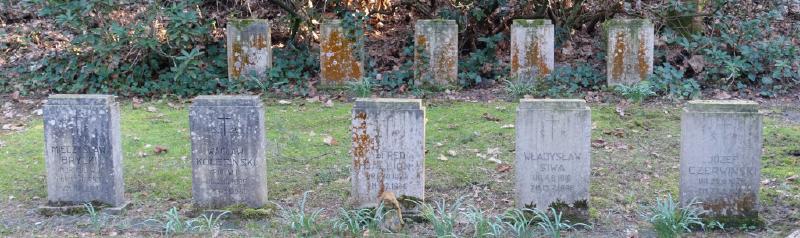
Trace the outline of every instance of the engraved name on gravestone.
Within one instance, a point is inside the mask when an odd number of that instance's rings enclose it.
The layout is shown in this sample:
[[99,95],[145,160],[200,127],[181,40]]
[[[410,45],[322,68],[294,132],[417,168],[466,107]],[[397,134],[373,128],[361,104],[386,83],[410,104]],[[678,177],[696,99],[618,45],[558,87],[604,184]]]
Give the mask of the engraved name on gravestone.
[[48,206],[54,207],[80,205],[87,202],[100,202],[113,207],[124,207],[127,203],[124,198],[124,189],[119,116],[119,111],[115,96],[107,95],[50,95],[43,109],[45,144],[45,152],[47,176]]
[[[320,41],[320,76],[322,84],[342,84],[347,82],[361,79],[363,70],[363,64],[359,56],[363,54],[363,44],[357,44],[357,41],[363,38],[363,35],[355,36],[349,36],[345,33],[340,20],[327,20],[321,24],[320,29],[321,36]],[[354,37],[359,39],[352,39]]]
[[527,207],[545,210],[551,207],[556,207],[572,220],[588,220],[588,208],[590,173],[591,112],[584,100],[572,99],[522,99],[517,111],[516,132],[516,158],[515,163],[516,185],[516,207]]
[[190,111],[191,147],[192,163],[192,191],[194,203],[200,207],[209,208],[222,208],[227,206],[243,204],[252,207],[262,207],[267,201],[266,166],[266,159],[265,152],[267,144],[264,125],[264,110],[261,102],[257,96],[198,96],[193,101]]
[[424,200],[424,172],[425,110],[420,99],[357,99],[352,110],[352,145],[351,152],[353,159],[351,171],[353,199],[357,207],[366,207],[375,206],[380,202],[379,197],[384,192],[393,192],[398,198],[403,196],[412,197],[420,200]]
[[227,43],[228,75],[229,79],[238,79],[244,77],[266,78],[272,65],[271,37],[270,28],[270,21],[266,19],[228,19],[227,28]]
[[758,110],[758,104],[752,101],[728,100],[691,100],[684,109],[681,120],[680,200],[683,205],[688,205],[691,201],[700,202],[710,217],[757,217],[758,196],[760,181],[762,138],[762,120]]
[[647,79],[653,71],[654,43],[655,39],[653,23],[646,19],[613,19],[606,23],[607,29],[607,76],[609,85],[616,85],[620,84],[631,85]]
[[441,87],[451,86],[457,83],[458,63],[458,26],[454,20],[417,20],[415,25],[414,74],[415,81],[420,85]]
[[511,71],[513,76],[516,76],[519,82],[532,83],[535,78],[542,78],[550,74],[554,66],[554,26],[550,20],[542,19],[530,20],[522,19],[518,19],[513,21],[511,28]]

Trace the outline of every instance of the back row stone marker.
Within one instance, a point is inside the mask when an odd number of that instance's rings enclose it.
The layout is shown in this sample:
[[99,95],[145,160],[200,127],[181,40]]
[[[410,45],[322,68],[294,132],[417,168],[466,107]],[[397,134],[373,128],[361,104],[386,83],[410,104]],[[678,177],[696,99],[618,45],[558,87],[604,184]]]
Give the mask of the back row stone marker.
[[455,85],[458,80],[457,76],[458,72],[458,24],[453,20],[438,20],[418,20],[415,25],[414,52],[414,77],[417,84],[429,87],[447,87]]
[[191,150],[192,162],[192,193],[195,206],[202,209],[217,209],[235,205],[244,205],[255,208],[262,207],[267,201],[266,166],[266,159],[265,152],[267,144],[264,125],[264,112],[262,104],[257,96],[198,96],[193,100],[190,112]]
[[757,210],[760,178],[762,140],[762,120],[758,110],[758,104],[752,101],[736,100],[691,100],[684,109],[681,120],[680,198],[682,205],[686,206],[695,201],[707,212],[707,216],[729,225],[740,223],[755,224],[759,223]]
[[516,133],[516,158],[515,162],[516,186],[516,205],[520,208],[536,208],[542,210],[547,210],[552,207],[563,213],[565,218],[571,221],[588,221],[588,210],[590,175],[591,112],[584,100],[574,99],[522,99],[517,110]]
[[351,151],[353,162],[351,170],[352,186],[352,197],[356,207],[373,207],[379,205],[381,195],[385,192],[393,192],[397,198],[424,201],[424,190],[425,172],[424,168],[425,148],[425,109],[422,105],[422,101],[417,99],[363,99],[357,99],[352,110],[352,146]]
[[621,84],[628,85],[634,84],[647,79],[653,71],[654,36],[654,28],[652,23],[646,19],[612,19],[605,23],[607,34],[607,77],[609,85],[617,85]]
[[119,108],[114,96],[108,95],[50,95],[43,109],[47,190],[48,203],[39,210],[44,214],[52,214],[62,212],[69,212],[75,209],[83,211],[83,203],[96,203],[112,207],[104,209],[107,213],[117,213],[130,204],[124,199],[123,162],[121,148]]
[[360,56],[365,53],[363,50],[363,45],[356,44],[364,35],[352,36],[348,36],[343,28],[341,20],[327,20],[321,24],[320,29],[321,34],[320,43],[320,65],[321,69],[320,74],[322,85],[341,85],[349,81],[361,80],[363,74],[363,64]]
[[253,77],[258,79],[262,79],[268,77],[269,71],[272,66],[272,59],[270,25],[269,19],[228,19],[227,28],[227,45],[228,75],[229,79],[237,79]]
[[518,19],[513,21],[511,28],[511,51],[511,68],[512,76],[517,76],[517,81],[521,82],[532,83],[537,78],[548,76],[553,69],[555,60],[554,57],[554,26],[550,20],[542,19],[530,20],[522,19]]

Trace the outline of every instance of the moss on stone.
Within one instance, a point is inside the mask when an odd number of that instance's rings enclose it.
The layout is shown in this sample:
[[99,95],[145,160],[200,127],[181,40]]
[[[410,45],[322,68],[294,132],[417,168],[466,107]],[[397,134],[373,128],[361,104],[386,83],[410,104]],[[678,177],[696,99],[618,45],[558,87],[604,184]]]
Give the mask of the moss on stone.
[[264,23],[268,25],[270,20],[266,19],[243,19],[231,18],[229,19],[228,20],[228,25],[236,27],[236,29],[243,30],[250,26],[251,25],[257,23]]
[[515,25],[525,27],[533,27],[547,25],[552,24],[550,20],[548,19],[517,19],[513,20],[513,25]]
[[242,219],[259,219],[272,217],[276,213],[277,209],[275,205],[270,203],[260,207],[254,208],[250,207],[245,204],[238,204],[232,205],[222,209],[228,211],[232,214],[230,215],[236,216]]

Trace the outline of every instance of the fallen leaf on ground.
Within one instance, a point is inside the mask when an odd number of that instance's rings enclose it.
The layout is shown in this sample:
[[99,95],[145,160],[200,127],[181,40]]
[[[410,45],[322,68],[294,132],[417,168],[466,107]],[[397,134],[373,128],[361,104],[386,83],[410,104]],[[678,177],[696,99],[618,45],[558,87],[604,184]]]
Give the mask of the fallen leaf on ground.
[[146,110],[149,112],[156,112],[158,111],[156,107],[152,106],[148,106]]
[[630,105],[628,101],[626,100],[622,100],[624,101],[620,101],[616,106],[616,107],[615,111],[621,116],[619,117],[624,117],[625,115],[625,111]]
[[134,109],[136,109],[140,108],[143,101],[142,99],[137,97],[133,97],[132,100],[132,105]]
[[164,147],[160,146],[155,146],[153,150],[154,152],[154,154],[159,154],[168,152],[168,149]]
[[319,102],[320,100],[319,96],[313,96],[315,97],[310,97],[305,100],[310,103]]
[[3,131],[4,130],[11,130],[18,131],[24,129],[24,124],[6,124],[2,126]]
[[447,153],[449,156],[453,157],[457,156],[457,152],[454,150],[448,150]]
[[332,146],[337,144],[337,142],[333,137],[329,135],[325,135],[323,139],[323,142],[327,145]]
[[594,148],[603,148],[606,144],[606,142],[604,140],[600,139],[596,139],[591,142],[591,146]]
[[496,168],[496,172],[501,173],[503,173],[511,170],[512,166],[509,164],[498,164]]
[[483,113],[482,118],[486,119],[485,120],[498,122],[502,120],[501,119],[493,116],[487,113]]
[[20,92],[18,91],[14,91],[11,95],[12,100],[17,101],[19,100],[20,96]]
[[[785,180],[791,182],[792,182],[798,179],[798,175],[793,175],[789,177]],[[2,146],[2,142],[0,142],[0,146]]]
[[732,96],[725,91],[719,90],[714,94],[713,98],[719,100],[726,100],[732,98]]
[[329,99],[324,103],[324,105],[322,106],[327,107],[333,107],[334,105],[333,100]]
[[514,125],[512,124],[507,124],[502,126],[501,125],[501,129],[515,128],[514,127]]
[[487,159],[488,161],[493,162],[498,164],[502,164],[502,161],[496,158],[491,158]]
[[703,71],[704,68],[706,63],[702,55],[693,55],[688,61],[688,63],[695,73],[699,73]]
[[177,104],[175,104],[171,102],[167,102],[167,105],[172,108],[175,109],[180,109],[180,106]]
[[441,154],[440,154],[438,158],[437,159],[441,161],[447,161],[448,159],[448,158]]
[[291,101],[285,100],[279,100],[278,103],[282,105],[286,105],[291,104]]

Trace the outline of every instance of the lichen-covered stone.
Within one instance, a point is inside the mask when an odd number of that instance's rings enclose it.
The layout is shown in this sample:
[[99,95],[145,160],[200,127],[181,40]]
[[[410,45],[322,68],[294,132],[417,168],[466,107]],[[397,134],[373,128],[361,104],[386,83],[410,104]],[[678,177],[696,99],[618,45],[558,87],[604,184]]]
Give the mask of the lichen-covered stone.
[[255,208],[264,206],[267,201],[266,166],[266,159],[265,152],[267,144],[264,125],[264,112],[262,104],[257,96],[199,96],[193,100],[190,112],[191,147],[192,163],[192,189],[193,201],[196,207],[207,209],[222,208],[233,205],[242,204]]
[[586,105],[584,100],[572,99],[522,99],[517,111],[516,132],[516,158],[515,162],[516,186],[516,203],[517,207],[537,208],[543,210],[553,207],[564,213],[566,217],[581,221],[588,220],[588,211],[590,170],[591,111]]
[[227,45],[228,75],[230,79],[254,78],[261,79],[268,77],[269,70],[272,66],[272,61],[270,23],[268,19],[228,19],[227,30]]
[[682,204],[687,205],[693,202],[699,202],[701,207],[707,211],[706,215],[717,220],[758,220],[745,218],[757,218],[760,179],[762,140],[762,120],[756,103],[751,101],[721,100],[699,100],[689,102],[684,109],[681,121],[680,198]]
[[422,105],[421,100],[393,99],[357,99],[352,110],[352,147],[350,152],[353,158],[351,171],[352,189],[351,193],[354,204],[358,207],[368,207],[375,206],[381,202],[380,196],[385,192],[392,192],[398,197],[410,197],[420,200],[424,199],[424,188],[425,172],[424,168],[425,142],[425,109]]
[[554,27],[549,20],[540,19],[534,20],[528,20],[521,19],[513,21],[511,28],[511,47],[510,51],[511,61],[511,70],[512,76],[516,77],[519,82],[526,82],[531,83],[537,78],[543,78],[550,74],[553,69],[555,60],[554,57]]
[[[340,20],[329,20],[322,23],[320,27],[321,36],[320,39],[320,71],[321,83],[325,85],[340,85],[346,82],[360,80],[363,75],[363,64],[361,60],[360,54],[363,54],[363,45],[357,45],[358,39],[353,39],[347,37],[342,26]],[[361,38],[364,36],[357,36],[356,37]]]
[[654,28],[652,23],[646,19],[613,19],[605,23],[607,34],[607,80],[609,85],[631,85],[643,80],[647,80],[649,76],[653,72],[654,34]]
[[437,88],[454,86],[458,80],[458,26],[454,20],[418,20],[415,25],[414,78],[418,85]]
[[126,203],[123,195],[124,191],[119,112],[119,108],[114,96],[108,95],[51,95],[43,109],[44,130],[45,138],[45,156],[47,176],[48,206],[54,207],[78,205],[90,202],[97,202],[107,205],[118,207]]

